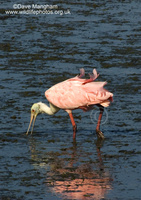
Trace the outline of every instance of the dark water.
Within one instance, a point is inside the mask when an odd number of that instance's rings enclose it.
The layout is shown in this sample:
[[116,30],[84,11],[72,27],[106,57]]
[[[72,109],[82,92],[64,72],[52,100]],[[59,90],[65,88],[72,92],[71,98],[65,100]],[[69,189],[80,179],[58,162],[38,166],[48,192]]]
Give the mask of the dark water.
[[[141,4],[139,0],[111,1],[76,1],[74,4],[67,1],[36,1],[37,4],[44,5],[57,5],[58,8],[52,10],[55,14],[5,14],[5,11],[14,10],[13,5],[17,3],[10,0],[6,2],[2,0],[0,6],[0,28],[1,32],[0,43],[0,98],[1,102],[0,129],[0,199],[4,200],[43,199],[51,199],[55,200],[64,199],[110,199],[139,200],[141,196],[141,174],[140,170],[141,164],[141,133],[140,114],[141,72],[140,68],[141,64]],[[90,74],[95,67],[100,74],[98,81],[108,81],[107,89],[114,93],[114,101],[104,114],[101,129],[104,133],[106,138],[103,143],[97,141],[95,130],[98,109],[85,113],[80,110],[74,111],[75,120],[78,126],[77,139],[76,144],[72,144],[72,129],[69,118],[64,111],[60,111],[55,115],[51,117],[44,115],[38,115],[33,135],[26,136],[25,133],[27,129],[30,117],[30,107],[35,102],[41,101],[46,102],[44,95],[45,90],[56,83],[71,77],[77,75],[82,67]],[[32,1],[27,1],[23,0],[21,5],[32,5]],[[24,11],[17,8],[16,11]],[[66,12],[62,16],[62,11]]]

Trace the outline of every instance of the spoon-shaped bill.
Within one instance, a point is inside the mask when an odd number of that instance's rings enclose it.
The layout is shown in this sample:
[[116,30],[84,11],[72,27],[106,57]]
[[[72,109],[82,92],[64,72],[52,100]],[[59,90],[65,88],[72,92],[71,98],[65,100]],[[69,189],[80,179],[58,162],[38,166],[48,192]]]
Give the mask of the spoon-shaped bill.
[[[31,112],[31,116],[29,125],[28,129],[26,133],[27,136],[28,134],[31,126],[32,124],[31,135],[33,132],[33,130],[36,118],[37,115],[36,115],[32,113]],[[33,125],[32,123],[33,121]]]

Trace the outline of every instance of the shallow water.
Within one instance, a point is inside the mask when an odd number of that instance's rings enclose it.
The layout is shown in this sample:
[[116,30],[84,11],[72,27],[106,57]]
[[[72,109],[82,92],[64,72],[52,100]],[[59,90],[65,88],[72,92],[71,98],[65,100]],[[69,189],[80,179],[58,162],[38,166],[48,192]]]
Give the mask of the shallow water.
[[[140,58],[141,52],[141,28],[140,14],[141,6],[140,1],[136,0],[132,1],[127,0],[123,1],[107,1],[103,2],[95,1],[84,1],[73,3],[54,1],[54,5],[58,5],[58,10],[69,11],[68,14],[55,14],[49,15],[41,14],[37,15],[33,14],[20,14],[6,15],[4,11],[13,10],[14,3],[10,0],[7,2],[1,0],[0,9],[1,32],[0,47],[0,95],[1,104],[0,127],[0,199],[4,200],[41,199],[51,199],[55,200],[64,199],[133,199],[137,200],[140,199],[141,183],[140,161],[141,157],[141,149],[140,145],[141,141],[140,108],[140,95],[141,91],[140,86],[141,81],[140,76],[141,72],[140,68],[141,64]],[[104,142],[97,141],[95,130],[98,113],[97,107],[90,112],[85,113],[80,110],[74,111],[75,120],[78,126],[77,139],[75,144],[72,143],[72,129],[69,118],[64,111],[60,111],[55,115],[51,117],[44,115],[38,116],[36,122],[33,135],[25,136],[30,118],[30,107],[35,102],[41,101],[46,102],[44,93],[48,88],[57,83],[66,79],[77,75],[81,67],[85,68],[86,73],[91,73],[94,67],[100,74],[98,81],[108,81],[107,89],[114,93],[114,101],[104,114],[101,128],[106,138]],[[22,5],[32,5],[32,2],[22,1]],[[37,4],[45,5],[46,1],[37,2]],[[49,1],[48,4],[53,5]]]

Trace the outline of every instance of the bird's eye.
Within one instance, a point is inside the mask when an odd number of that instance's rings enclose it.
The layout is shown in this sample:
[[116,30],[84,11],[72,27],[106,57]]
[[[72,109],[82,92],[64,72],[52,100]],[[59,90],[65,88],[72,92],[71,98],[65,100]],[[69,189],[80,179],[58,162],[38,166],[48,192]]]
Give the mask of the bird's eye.
[[35,112],[34,108],[33,110],[32,108],[32,112]]

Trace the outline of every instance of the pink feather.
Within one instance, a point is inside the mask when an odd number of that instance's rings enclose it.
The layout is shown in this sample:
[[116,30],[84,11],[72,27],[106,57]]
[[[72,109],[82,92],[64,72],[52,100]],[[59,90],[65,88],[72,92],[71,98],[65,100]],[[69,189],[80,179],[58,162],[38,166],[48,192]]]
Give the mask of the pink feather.
[[87,111],[91,109],[93,104],[99,104],[105,107],[109,106],[111,100],[112,102],[113,100],[113,94],[103,88],[105,84],[108,84],[105,82],[94,82],[94,81],[99,75],[96,70],[95,68],[92,73],[94,74],[90,75],[90,79],[82,79],[82,78],[85,74],[84,68],[80,70],[80,75],[75,77],[59,83],[53,86],[45,92],[45,95],[49,102],[58,107],[59,108],[66,110],[71,110],[79,108],[85,111]]

